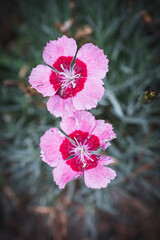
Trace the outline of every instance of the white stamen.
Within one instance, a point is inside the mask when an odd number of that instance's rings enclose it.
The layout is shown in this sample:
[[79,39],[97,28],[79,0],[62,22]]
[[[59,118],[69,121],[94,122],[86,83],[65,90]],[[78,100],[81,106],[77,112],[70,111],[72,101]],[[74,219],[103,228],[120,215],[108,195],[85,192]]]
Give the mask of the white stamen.
[[74,82],[72,82],[73,89],[74,88],[76,87],[76,83]]
[[80,146],[78,141],[75,136],[74,138],[78,146],[79,148]]
[[76,153],[75,154],[80,156],[80,160],[81,160],[83,164],[83,167],[84,169],[87,163],[85,159],[85,157],[91,161],[94,162],[94,158],[93,160],[89,155],[91,155],[91,153],[87,151],[87,146],[83,145],[80,144],[76,138],[75,136],[74,138],[75,142],[71,144],[75,145],[74,146],[74,147],[71,151],[72,153]]
[[67,78],[69,78],[69,77],[66,73],[62,72],[60,72],[59,75],[63,75]]
[[85,156],[93,162],[94,160],[91,158],[85,153],[84,154]]
[[67,69],[64,68],[63,64],[60,65],[62,70],[63,70],[63,72],[59,72],[59,75],[62,75],[66,78],[62,80],[65,82],[60,86],[63,88],[65,88],[70,82],[72,85],[74,89],[76,86],[76,81],[75,83],[76,78],[80,78],[81,76],[81,74],[79,73],[74,75],[74,69],[73,72],[71,72]]
[[86,164],[86,162],[83,163],[83,168],[85,168]]
[[65,70],[63,64],[59,65],[61,66],[62,70]]

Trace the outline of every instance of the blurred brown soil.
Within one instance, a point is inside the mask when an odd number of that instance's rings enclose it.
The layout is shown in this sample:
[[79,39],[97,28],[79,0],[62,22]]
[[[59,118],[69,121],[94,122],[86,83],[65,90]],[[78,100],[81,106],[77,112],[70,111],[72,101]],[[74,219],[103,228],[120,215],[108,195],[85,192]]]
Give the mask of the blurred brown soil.
[[37,239],[42,240],[82,240],[84,239],[89,240],[96,239],[103,240],[107,239],[116,240],[126,240],[130,239],[137,240],[158,240],[160,232],[159,224],[160,222],[160,211],[158,211],[158,204],[151,207],[146,203],[141,201],[138,197],[125,197],[118,192],[114,197],[115,208],[117,212],[116,217],[98,209],[91,209],[91,219],[88,221],[88,214],[83,204],[78,204],[68,199],[66,191],[57,199],[56,206],[52,207],[46,206],[30,206],[34,196],[28,194],[22,195],[17,198],[11,188],[6,184],[1,190],[0,217],[0,240],[33,240]]

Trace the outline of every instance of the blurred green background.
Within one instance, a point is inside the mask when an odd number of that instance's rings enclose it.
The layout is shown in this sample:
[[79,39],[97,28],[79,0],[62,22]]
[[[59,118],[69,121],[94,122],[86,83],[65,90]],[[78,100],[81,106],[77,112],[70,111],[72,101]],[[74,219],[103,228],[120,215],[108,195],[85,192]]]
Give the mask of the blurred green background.
[[[140,1],[132,0],[125,1],[115,0],[69,0],[18,0],[3,0],[0,4],[0,91],[0,147],[0,239],[7,240],[16,240],[35,239],[44,240],[80,239],[89,240],[93,239],[108,240],[140,239],[151,240],[159,239],[160,209],[159,205],[160,195],[160,162],[159,153],[160,141],[159,137],[160,111],[159,89],[160,69],[160,48],[159,44],[160,34],[160,0],[144,0]],[[44,98],[29,86],[28,77],[33,67],[43,62],[42,53],[47,41],[56,39],[64,34],[75,39],[79,47],[87,42],[92,42],[102,48],[109,59],[109,72],[104,80],[105,94],[97,108],[90,111],[99,119],[103,119],[113,124],[115,131],[118,135],[117,139],[112,141],[112,145],[107,149],[106,153],[114,158],[115,162],[111,167],[115,169],[118,176],[106,189],[96,190],[89,189],[84,185],[83,179],[68,183],[64,191],[59,190],[52,179],[52,169],[43,162],[40,157],[39,140],[46,130],[54,126],[59,127],[59,119],[53,117],[46,109],[47,98]]]

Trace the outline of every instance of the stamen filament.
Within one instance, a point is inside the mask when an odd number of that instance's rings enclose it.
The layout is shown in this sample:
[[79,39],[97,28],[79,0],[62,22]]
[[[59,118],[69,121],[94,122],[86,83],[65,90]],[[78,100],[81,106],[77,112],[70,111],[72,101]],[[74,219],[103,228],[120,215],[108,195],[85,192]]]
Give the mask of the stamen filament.
[[89,155],[91,155],[91,153],[87,151],[87,146],[83,145],[80,144],[76,138],[75,136],[74,139],[75,142],[72,142],[72,143],[74,146],[71,151],[71,153],[80,154],[79,156],[81,161],[82,161],[83,165],[83,167],[84,169],[87,163],[85,160],[85,157],[91,161],[94,162],[94,158],[93,160]]
[[61,66],[62,70],[65,70],[63,64],[59,65]]
[[94,160],[91,158],[84,152],[84,155],[93,162]]

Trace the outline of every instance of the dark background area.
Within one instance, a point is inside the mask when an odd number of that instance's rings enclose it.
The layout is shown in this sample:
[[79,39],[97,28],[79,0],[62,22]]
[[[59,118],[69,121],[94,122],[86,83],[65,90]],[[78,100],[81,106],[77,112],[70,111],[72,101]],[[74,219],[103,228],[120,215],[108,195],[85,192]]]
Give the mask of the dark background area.
[[[136,240],[158,240],[160,233],[160,180],[159,135],[160,113],[159,109],[160,49],[159,43],[160,37],[160,1],[156,0],[151,1],[147,0],[138,1],[134,0],[123,1],[117,0],[102,0],[98,1],[80,0],[61,1],[55,0],[2,0],[0,6],[0,134],[0,240],[26,240],[30,239],[49,240],[66,240],[79,239],[89,240],[93,239],[104,240]],[[118,137],[107,150],[106,153],[114,158],[115,162],[111,166],[117,173],[117,178],[105,189],[98,190],[88,189],[84,184],[83,179],[68,183],[64,190],[60,191],[52,179],[52,169],[40,160],[39,139],[47,129],[54,126],[59,127],[60,118],[56,119],[46,109],[46,99],[28,85],[28,78],[32,68],[43,62],[42,53],[47,41],[56,39],[64,34],[75,39],[79,47],[88,42],[92,42],[104,51],[109,59],[109,72],[104,80],[105,94],[97,108],[90,111],[97,117],[113,124]]]

